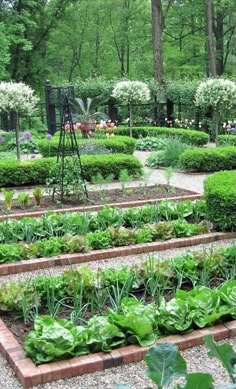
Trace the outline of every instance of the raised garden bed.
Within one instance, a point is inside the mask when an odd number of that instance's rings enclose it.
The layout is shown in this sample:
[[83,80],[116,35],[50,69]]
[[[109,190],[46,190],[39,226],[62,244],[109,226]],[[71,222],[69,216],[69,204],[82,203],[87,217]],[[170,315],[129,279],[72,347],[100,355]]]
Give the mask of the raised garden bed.
[[100,260],[109,259],[122,256],[127,256],[135,254],[149,253],[183,247],[187,247],[196,245],[205,244],[221,240],[236,238],[236,233],[223,233],[217,232],[214,233],[199,235],[195,237],[174,239],[164,242],[156,242],[126,246],[100,250],[95,250],[90,253],[84,253],[60,255],[52,257],[23,260],[13,263],[4,263],[0,265],[0,276],[5,276],[10,274],[14,274],[50,268],[57,266],[64,266],[83,263]]
[[101,206],[109,204],[110,207],[113,204],[120,207],[123,203],[123,206],[141,205],[140,202],[147,203],[149,199],[152,203],[158,200],[160,200],[178,197],[183,197],[187,199],[195,196],[200,199],[201,195],[198,195],[194,192],[183,189],[159,184],[161,185],[149,186],[143,186],[128,188],[123,192],[121,189],[109,189],[105,190],[89,191],[89,199],[75,199],[69,198],[62,204],[58,201],[52,201],[52,197],[48,196],[43,197],[40,206],[36,206],[33,198],[31,199],[31,203],[23,209],[18,205],[16,200],[13,201],[13,205],[10,211],[6,211],[4,202],[0,200],[0,208],[5,215],[0,216],[2,218],[14,214],[39,213],[47,212],[49,210],[60,210],[64,211],[76,209],[84,209],[85,207],[97,209]]
[[[172,342],[177,344],[180,350],[202,344],[204,335],[212,334],[217,341],[236,335],[236,321],[230,321],[230,317],[235,316],[234,297],[236,282],[232,279],[224,282],[234,265],[235,247],[230,246],[210,253],[191,253],[162,262],[150,262],[138,269],[106,269],[100,275],[101,284],[97,285],[98,275],[94,272],[84,269],[70,270],[59,276],[52,278],[41,276],[28,283],[14,283],[0,287],[0,307],[8,310],[8,314],[3,314],[4,322],[0,320],[0,350],[7,359],[25,388],[59,379],[93,372],[111,367],[142,360],[149,347],[157,342]],[[59,299],[62,299],[61,308],[56,314],[64,318],[70,317],[82,326],[79,331],[85,331],[89,337],[85,344],[68,338],[69,333],[64,339],[60,338],[60,331],[73,331],[75,324],[65,320],[37,316],[36,332],[28,334],[32,327],[30,311],[36,313],[31,304],[34,300],[36,290],[40,298],[39,313],[52,312]],[[82,287],[83,304],[88,301],[89,311],[72,311],[79,313],[79,317],[70,315],[67,308],[72,305],[70,309],[76,309],[74,291],[78,290],[77,283]],[[97,305],[92,304],[91,290],[108,291],[107,299]],[[155,293],[151,287],[150,276],[154,280],[159,276],[160,286]],[[122,298],[120,308],[115,289],[118,284]],[[202,273],[208,270],[208,275],[202,287]],[[25,325],[22,319],[15,319],[17,312],[18,318],[22,309]],[[104,326],[96,327],[100,319],[105,320]],[[69,346],[68,342],[74,342],[70,352],[66,351]],[[87,325],[82,324],[84,316],[89,321]],[[26,356],[31,355],[37,366]],[[24,342],[27,355],[21,347]],[[211,324],[218,324],[213,327],[203,328]],[[134,315],[140,324],[135,325]],[[26,301],[30,310],[26,311]],[[141,301],[145,296],[146,304]],[[102,343],[98,340],[105,336]],[[62,353],[56,352],[57,347]],[[143,325],[146,330],[140,330]],[[27,334],[26,343],[23,341]],[[46,345],[51,344],[50,350]],[[74,333],[74,337],[81,333]],[[225,270],[222,274],[222,265]],[[45,340],[41,344],[41,338]],[[177,285],[179,289],[175,292]]]

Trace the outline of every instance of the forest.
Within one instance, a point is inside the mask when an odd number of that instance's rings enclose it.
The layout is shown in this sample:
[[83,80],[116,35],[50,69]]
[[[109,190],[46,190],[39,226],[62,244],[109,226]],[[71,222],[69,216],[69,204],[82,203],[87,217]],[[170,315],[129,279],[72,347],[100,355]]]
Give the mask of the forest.
[[6,81],[25,82],[41,94],[46,79],[50,80],[52,84],[57,85],[72,83],[89,78],[100,78],[104,80],[131,79],[155,79],[160,82],[179,79],[192,80],[201,79],[207,76],[222,76],[234,79],[236,71],[236,0],[230,0],[76,0],[0,0],[0,79]]

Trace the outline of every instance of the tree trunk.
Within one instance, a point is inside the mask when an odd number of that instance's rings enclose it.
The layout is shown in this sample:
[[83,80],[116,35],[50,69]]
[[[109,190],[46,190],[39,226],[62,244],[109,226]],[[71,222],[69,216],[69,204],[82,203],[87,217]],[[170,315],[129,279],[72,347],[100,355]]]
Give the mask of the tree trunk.
[[216,18],[216,22],[214,30],[216,41],[216,72],[218,76],[222,75],[224,71],[224,26],[223,28],[224,16],[222,12],[223,11],[218,10],[217,13]]
[[17,155],[17,159],[20,160],[20,151],[19,136],[19,115],[20,114],[16,113],[16,127],[15,131],[16,137],[16,147]]
[[129,104],[129,123],[130,133],[130,137],[132,137],[132,133],[133,121],[133,117],[132,104]]
[[154,72],[154,76],[156,80],[160,83],[164,82],[163,81],[163,63],[162,42],[162,17],[163,19],[162,10],[162,4],[161,0],[152,0],[152,30],[153,50]]
[[208,61],[209,71],[209,75],[213,77],[216,77],[217,73],[216,72],[216,61],[214,48],[213,33],[213,11],[212,0],[205,0],[205,4],[206,24],[206,29],[207,45]]

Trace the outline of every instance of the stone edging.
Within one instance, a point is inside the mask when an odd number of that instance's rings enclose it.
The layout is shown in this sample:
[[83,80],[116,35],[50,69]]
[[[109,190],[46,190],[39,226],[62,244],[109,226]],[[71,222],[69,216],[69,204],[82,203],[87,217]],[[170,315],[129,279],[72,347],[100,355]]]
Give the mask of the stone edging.
[[203,195],[199,194],[194,194],[192,195],[180,196],[163,198],[157,199],[141,200],[126,202],[106,204],[99,205],[83,206],[67,208],[57,209],[51,209],[39,211],[26,212],[11,214],[4,215],[0,215],[0,221],[7,219],[20,219],[24,217],[40,217],[50,211],[56,213],[60,214],[72,212],[83,212],[98,211],[106,206],[112,207],[112,208],[116,207],[121,208],[137,207],[142,206],[148,204],[156,204],[164,200],[169,201],[179,201],[190,200],[203,199]]
[[[126,347],[122,347],[114,350],[110,353],[105,353],[101,352],[79,357],[72,358],[68,360],[54,362],[37,366],[33,363],[31,359],[26,357],[25,352],[12,333],[6,326],[0,319],[0,351],[7,360],[21,383],[25,389],[29,389],[37,385],[44,384],[49,382],[95,372],[118,366],[125,364],[142,361],[149,347],[142,348],[136,345],[131,345]],[[196,330],[190,333],[183,335],[174,335],[159,339],[156,343],[169,342],[176,344],[180,350],[182,350],[203,344],[203,337],[207,335],[213,335],[215,340],[217,341],[236,336],[236,319],[227,323],[208,328]]]
[[117,257],[148,253],[176,248],[192,246],[201,244],[205,244],[221,240],[236,238],[236,232],[230,233],[225,233],[217,232],[190,237],[173,239],[168,241],[155,242],[125,246],[101,250],[95,250],[88,253],[69,254],[56,256],[48,258],[41,258],[24,260],[13,263],[0,264],[0,276],[3,276],[48,268],[58,266],[63,266],[89,262],[98,260],[109,259]]

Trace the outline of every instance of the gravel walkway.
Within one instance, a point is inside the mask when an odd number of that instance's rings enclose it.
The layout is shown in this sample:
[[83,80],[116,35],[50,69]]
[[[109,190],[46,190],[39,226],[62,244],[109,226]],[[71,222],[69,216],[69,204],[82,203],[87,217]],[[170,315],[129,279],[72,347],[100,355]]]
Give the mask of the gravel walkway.
[[226,246],[236,244],[236,239],[226,240],[218,241],[210,243],[193,246],[178,248],[145,254],[132,255],[125,257],[119,257],[111,259],[99,260],[81,264],[69,266],[57,267],[46,269],[42,269],[35,271],[0,277],[0,285],[6,283],[10,281],[15,281],[22,280],[20,281],[28,280],[32,279],[39,275],[53,276],[58,275],[62,273],[66,270],[73,268],[74,269],[86,266],[90,267],[93,270],[95,270],[113,267],[118,269],[123,265],[132,266],[137,265],[141,265],[145,261],[152,256],[155,256],[161,260],[172,258],[187,252],[195,251],[203,251],[215,249]]

